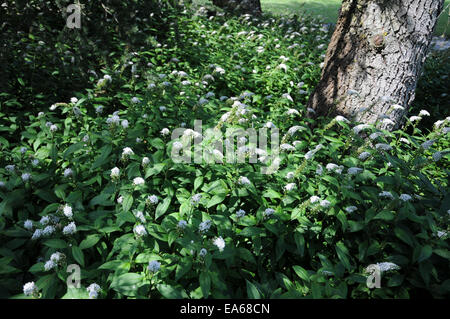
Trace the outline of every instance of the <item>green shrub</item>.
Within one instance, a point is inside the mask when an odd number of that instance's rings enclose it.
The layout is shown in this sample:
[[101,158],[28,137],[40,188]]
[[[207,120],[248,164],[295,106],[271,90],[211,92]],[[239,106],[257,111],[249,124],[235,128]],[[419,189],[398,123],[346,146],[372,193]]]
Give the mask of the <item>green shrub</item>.
[[[428,133],[419,128],[417,121],[408,121],[408,127],[392,132],[350,123],[343,119],[312,118],[304,103],[318,79],[328,34],[317,21],[265,17],[254,19],[245,16],[226,20],[219,15],[209,19],[201,9],[195,16],[188,12],[178,17],[178,23],[170,26],[167,39],[142,49],[131,46],[130,50],[122,52],[120,46],[110,53],[111,63],[94,68],[99,77],[91,77],[83,90],[74,91],[72,99],[45,100],[46,109],[23,112],[21,125],[17,125],[17,116],[6,112],[12,105],[2,104],[0,112],[2,134],[0,141],[0,296],[26,298],[22,292],[41,298],[187,298],[402,298],[423,296],[448,297],[450,289],[448,223],[450,215],[448,119],[437,122]],[[267,167],[261,154],[257,163],[208,164],[204,162],[191,164],[175,163],[170,156],[175,142],[169,135],[178,127],[194,128],[194,120],[202,120],[203,128],[261,128],[273,124],[280,129],[283,144],[278,169],[272,174],[262,174],[261,169]],[[368,266],[378,263],[382,269],[381,289],[369,289],[366,284]],[[67,264],[81,266],[81,289],[67,288]],[[152,33],[145,25],[139,30],[143,34]],[[180,38],[174,37],[177,26]]]

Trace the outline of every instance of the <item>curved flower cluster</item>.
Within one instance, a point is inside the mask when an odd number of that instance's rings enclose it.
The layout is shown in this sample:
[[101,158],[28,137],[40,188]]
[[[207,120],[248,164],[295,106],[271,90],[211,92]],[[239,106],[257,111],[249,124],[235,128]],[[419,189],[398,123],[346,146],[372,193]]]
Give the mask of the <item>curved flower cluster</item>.
[[159,271],[160,267],[161,267],[161,263],[155,260],[153,260],[149,262],[148,269],[150,272],[154,273],[158,271]]
[[212,224],[211,220],[207,220],[205,221],[204,221],[200,223],[198,228],[200,233],[206,233],[210,228]]
[[39,289],[38,288],[34,282],[27,282],[23,287],[23,291],[26,296],[36,296],[38,292]]
[[101,287],[98,284],[94,283],[90,285],[85,289],[87,290],[89,294],[89,298],[92,299],[97,299],[100,291],[101,291]]

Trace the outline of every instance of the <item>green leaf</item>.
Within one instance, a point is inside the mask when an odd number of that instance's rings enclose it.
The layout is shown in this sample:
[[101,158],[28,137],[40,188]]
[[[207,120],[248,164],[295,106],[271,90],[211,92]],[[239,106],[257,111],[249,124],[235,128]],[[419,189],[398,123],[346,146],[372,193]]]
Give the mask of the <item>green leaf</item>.
[[93,246],[99,241],[101,237],[100,235],[92,234],[93,235],[89,235],[80,243],[79,248],[82,249],[80,250],[87,249]]
[[175,281],[177,281],[180,279],[187,273],[191,270],[192,266],[192,261],[190,260],[184,260],[184,261],[178,264],[176,268],[175,277]]
[[133,223],[136,221],[136,217],[129,211],[127,212],[122,212],[116,215],[117,217],[117,221],[119,228],[123,223],[128,222]]
[[0,218],[2,215],[11,216],[12,216],[12,209],[11,207],[5,199],[1,204],[0,202]]
[[91,171],[101,166],[107,162],[109,158],[109,156],[112,150],[112,146],[110,145],[104,145],[100,150],[100,154],[96,159],[93,164],[91,168]]
[[169,231],[168,238],[168,242],[169,248],[175,240],[179,237],[179,235],[177,231],[171,231],[170,233]]
[[63,187],[59,186],[55,186],[55,188],[54,192],[56,196],[64,201],[65,201],[65,193]]
[[36,286],[42,289],[42,298],[47,299],[53,299],[55,295],[56,291],[56,286],[58,282],[56,273],[52,273],[52,274],[41,276],[36,282]]
[[383,183],[385,185],[396,185],[396,180],[394,176],[390,176],[384,175],[383,176],[379,176],[375,181],[377,183]]
[[296,265],[297,266],[293,266],[293,268],[296,274],[302,279],[307,282],[311,281],[308,273],[305,269],[300,266]]
[[203,297],[206,298],[210,295],[209,294],[211,286],[211,279],[209,273],[205,272],[202,272],[199,277],[200,286],[202,291]]
[[283,255],[286,249],[286,246],[283,235],[282,237],[278,238],[276,242],[275,249],[276,261],[278,261]]
[[114,226],[108,226],[101,228],[97,231],[102,232],[107,233],[107,234],[118,231],[121,231],[120,227]]
[[47,205],[45,209],[40,213],[43,215],[44,215],[50,212],[56,211],[60,205],[59,203],[54,203]]
[[241,236],[247,237],[260,236],[263,234],[265,234],[265,230],[257,227],[255,227],[250,226],[245,228],[238,234]]
[[122,206],[124,211],[127,212],[131,209],[132,205],[134,200],[132,194],[126,194],[123,198]]
[[430,280],[430,276],[433,270],[433,264],[428,260],[425,261],[419,264],[419,271],[423,280],[424,280],[426,286],[429,286]]
[[339,211],[339,212],[336,216],[336,217],[341,223],[342,227],[342,231],[345,231],[347,229],[348,225],[347,219],[345,213],[343,211]]
[[[327,175],[326,175],[322,177],[322,179],[337,187],[339,187],[340,184],[339,183],[337,179],[331,176]],[[348,195],[351,196],[352,192],[347,192]]]
[[446,249],[434,249],[433,253],[434,252],[437,255],[447,259],[450,260],[450,251]]
[[238,251],[238,254],[241,259],[251,263],[256,264],[256,260],[252,253],[247,249],[243,247],[240,247]]
[[297,249],[301,257],[305,256],[304,255],[305,244],[305,240],[303,235],[297,232],[295,232],[294,237],[295,242],[297,247]]
[[80,265],[84,267],[84,255],[81,249],[77,246],[72,246],[72,254],[74,258]]
[[303,213],[304,215],[304,209],[296,208],[295,207],[291,213],[291,220],[294,220],[301,216]]
[[413,247],[414,247],[414,239],[413,241],[412,235],[402,228],[396,227],[394,230],[395,235],[404,242]]
[[163,201],[159,203],[156,209],[155,214],[155,219],[157,219],[166,213],[170,205],[171,199],[173,198],[169,197],[166,197]]
[[148,264],[150,260],[157,260],[161,258],[156,254],[152,253],[140,253],[142,254],[137,255],[135,259],[135,263],[144,263]]
[[220,203],[225,199],[226,195],[227,194],[220,193],[215,195],[209,200],[207,204],[207,208],[209,208]]
[[12,266],[8,265],[0,265],[0,275],[6,274],[10,274],[18,272],[20,272],[22,271]]
[[259,291],[256,286],[252,283],[250,281],[246,280],[247,294],[248,298],[253,299],[261,299],[261,295]]
[[67,196],[66,201],[68,203],[75,203],[79,201],[82,201],[83,195],[82,191],[73,191]]
[[116,204],[110,199],[111,195],[112,194],[108,194],[102,193],[91,199],[90,203],[89,201],[89,206],[93,206],[97,205],[104,206],[112,206]]
[[194,193],[203,183],[203,178],[204,180],[203,176],[200,176],[196,177],[196,178],[194,182]]
[[43,272],[44,270],[44,263],[42,262],[34,264],[31,268],[27,271],[32,273],[39,272]]
[[140,163],[136,162],[137,163],[132,163],[128,166],[126,172],[127,170],[127,175],[128,179],[132,180],[135,177],[140,177]]
[[58,150],[55,144],[51,144],[50,155],[53,162],[56,162],[58,153]]
[[388,211],[384,210],[377,214],[373,219],[379,219],[387,221],[390,221],[394,219],[395,217],[395,215],[390,211]]
[[338,242],[336,245],[336,252],[338,256],[339,259],[348,270],[351,270],[351,265],[350,265],[348,249],[346,247],[342,242]]
[[113,261],[109,261],[103,264],[99,267],[97,268],[100,269],[111,270],[115,270],[124,262],[120,260],[111,260]]
[[343,142],[341,139],[335,138],[325,135],[324,134],[324,138],[332,142],[337,146],[338,145],[340,146],[345,144]]
[[54,203],[54,202],[58,201],[58,198],[52,193],[47,190],[41,188],[35,191],[34,194],[38,196],[42,199],[50,203]]
[[67,148],[64,154],[64,160],[66,160],[69,155],[76,152],[77,151],[83,148],[84,148],[85,142],[81,142],[73,144]]
[[156,175],[160,173],[163,169],[166,164],[164,163],[159,163],[157,164],[156,164],[152,167],[147,168],[146,171],[145,178],[147,178],[153,175]]
[[276,191],[272,189],[269,189],[265,192],[264,192],[262,196],[268,198],[273,198],[278,199],[276,198],[280,198],[283,196],[278,192],[276,192]]
[[429,245],[425,245],[427,246],[423,246],[420,252],[419,259],[418,257],[418,262],[421,262],[429,258],[432,254],[433,250],[431,246]]
[[294,285],[290,279],[284,274],[280,273],[276,273],[275,275],[278,282],[281,286],[288,290],[293,289],[294,289]]
[[349,220],[348,223],[350,228],[350,232],[356,232],[362,230],[364,227],[364,223],[359,221],[357,221]]
[[181,299],[186,298],[188,297],[185,291],[181,288],[177,289],[170,285],[164,284],[159,284],[157,285],[157,289],[161,294],[162,296],[168,299]]
[[387,285],[389,286],[387,287],[395,287],[399,286],[403,283],[404,277],[404,275],[398,274],[394,274],[389,280]]
[[320,299],[322,296],[322,291],[321,287],[319,283],[313,282],[311,286],[312,294],[313,298],[316,299]]
[[425,175],[419,172],[417,175],[419,177],[422,184],[424,186],[429,190],[434,193],[434,194],[439,195],[440,193],[430,181]]
[[110,286],[110,288],[124,295],[129,296],[135,296],[139,287],[139,284],[141,284],[143,279],[142,275],[135,273],[126,273],[116,277],[115,276]]
[[150,139],[150,144],[154,147],[158,149],[164,149],[166,143],[161,139],[159,138],[155,138],[151,140]]
[[60,239],[49,239],[42,243],[45,245],[52,248],[59,249],[63,249],[68,247],[67,243],[64,241]]

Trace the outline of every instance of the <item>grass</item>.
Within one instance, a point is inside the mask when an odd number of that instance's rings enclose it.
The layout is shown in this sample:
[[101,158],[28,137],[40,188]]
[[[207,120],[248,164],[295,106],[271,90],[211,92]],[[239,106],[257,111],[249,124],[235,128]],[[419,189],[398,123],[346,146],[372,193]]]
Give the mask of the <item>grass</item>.
[[[336,23],[338,16],[338,12],[341,4],[341,0],[261,0],[262,10],[266,12],[271,12],[275,14],[290,14],[304,10],[313,15],[323,17],[326,23]],[[445,34],[446,38],[450,38],[450,0],[445,0],[444,10],[441,14],[438,23],[435,34],[440,36]],[[203,4],[211,1],[197,0],[195,2]]]
[[[326,23],[336,23],[338,16],[338,11],[341,4],[341,0],[261,0],[262,7],[263,11],[270,11],[276,14],[289,14],[300,11],[303,9],[315,16],[322,15]],[[445,0],[445,10],[440,17],[435,34],[437,35],[441,35],[445,34],[447,38],[450,37],[450,29],[449,14],[450,0]]]
[[270,11],[276,14],[290,14],[304,10],[308,13],[317,16],[321,15],[327,23],[336,23],[338,16],[338,11],[341,4],[341,0],[261,0],[262,7],[263,11]]

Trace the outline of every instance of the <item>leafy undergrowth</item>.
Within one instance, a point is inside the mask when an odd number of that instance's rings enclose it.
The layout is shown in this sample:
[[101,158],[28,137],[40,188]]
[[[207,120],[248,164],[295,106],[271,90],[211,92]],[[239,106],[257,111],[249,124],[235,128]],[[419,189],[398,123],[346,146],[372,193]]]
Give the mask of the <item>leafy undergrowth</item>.
[[[24,112],[20,123],[3,108],[0,119],[3,126],[0,153],[0,297],[69,298],[402,298],[423,296],[448,297],[450,292],[448,223],[450,215],[449,174],[449,118],[436,121],[426,129],[417,125],[430,114],[424,110],[406,120],[406,127],[393,132],[351,122],[342,117],[314,119],[304,105],[318,77],[329,34],[319,21],[264,17],[258,20],[244,15],[238,18],[208,17],[202,9],[194,15],[187,11],[180,15],[163,42],[150,37],[147,47],[125,51],[119,46],[110,54],[111,62],[103,64],[83,90],[79,90],[70,100],[47,100],[46,110]],[[264,150],[247,135],[238,135],[239,147],[233,149],[246,161],[239,163],[217,163],[229,155],[225,150],[208,152],[213,139],[205,137],[201,143],[210,162],[176,163],[171,153],[182,148],[185,155],[194,150],[192,139],[200,140],[194,120],[202,120],[203,134],[208,127],[223,132],[231,128],[280,130],[280,157],[273,148]],[[375,264],[381,273],[380,289],[367,287],[368,271]],[[81,272],[80,288],[68,288],[67,281],[76,278],[66,269],[73,264],[79,265]],[[171,136],[179,128],[189,129],[176,139]],[[151,32],[142,26],[141,33]]]

